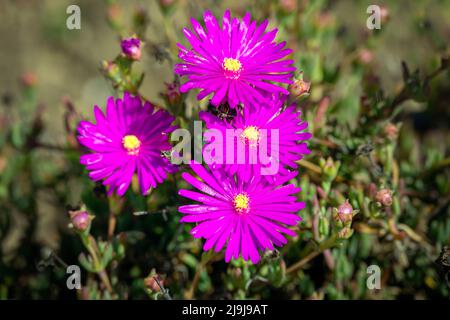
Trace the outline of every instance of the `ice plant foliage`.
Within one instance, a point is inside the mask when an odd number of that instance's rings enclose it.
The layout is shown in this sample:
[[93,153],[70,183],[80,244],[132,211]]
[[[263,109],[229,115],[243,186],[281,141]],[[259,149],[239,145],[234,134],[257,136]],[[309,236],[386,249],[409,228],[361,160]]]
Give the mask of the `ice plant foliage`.
[[293,60],[283,59],[293,51],[285,48],[286,42],[276,43],[274,40],[278,29],[266,32],[268,20],[259,25],[253,20],[248,12],[241,21],[236,18],[231,18],[229,9],[224,14],[221,27],[210,11],[204,13],[205,30],[197,20],[191,19],[193,31],[186,28],[183,31],[191,46],[190,50],[179,43],[179,57],[185,62],[175,65],[175,72],[182,76],[187,76],[188,80],[180,89],[183,93],[194,88],[202,89],[196,98],[200,100],[213,93],[211,101],[212,105],[228,102],[233,109],[240,103],[246,106],[250,104],[262,104],[265,100],[263,93],[281,93],[288,94],[287,90],[278,84],[283,83],[292,84],[292,72],[297,69],[292,66]]
[[102,112],[98,106],[94,106],[94,112],[96,124],[86,121],[79,122],[78,131],[78,141],[93,152],[80,157],[80,161],[90,171],[89,175],[94,181],[103,180],[103,185],[108,185],[110,194],[115,191],[121,196],[125,194],[136,172],[142,194],[146,194],[150,187],[155,187],[166,179],[168,173],[174,172],[175,168],[161,153],[170,150],[171,146],[168,141],[168,134],[177,127],[171,124],[176,119],[163,109],[158,110],[149,102],[142,103],[141,99],[125,93],[123,99],[111,97],[107,100],[106,113]]
[[[283,103],[285,99],[277,97],[271,101],[268,107],[256,106],[250,109],[246,108],[237,111],[237,116],[229,122],[221,119],[211,113],[201,112],[200,119],[204,120],[208,129],[214,129],[220,131],[222,136],[227,138],[226,143],[223,143],[223,149],[220,155],[226,160],[216,159],[216,163],[226,163],[226,170],[230,175],[238,172],[241,178],[246,182],[262,173],[267,180],[273,181],[279,176],[288,174],[289,170],[298,168],[296,162],[311,152],[305,141],[311,137],[310,133],[304,131],[309,123],[300,120],[301,112],[295,110],[295,104],[283,110]],[[235,131],[239,133],[236,143],[231,143],[226,131],[230,132]],[[226,162],[227,153],[231,153],[233,157],[232,163]],[[211,147],[211,153],[215,151],[212,145],[216,142],[212,141],[210,145],[206,145],[205,152]],[[244,150],[239,150],[238,146],[240,142]],[[218,156],[209,154],[210,158],[213,159]],[[240,162],[238,157],[243,157]]]
[[190,232],[196,238],[206,238],[203,250],[209,250],[213,248],[217,253],[226,245],[225,259],[228,263],[232,258],[237,259],[241,256],[245,260],[251,260],[254,264],[260,261],[260,251],[273,250],[275,246],[283,246],[287,241],[283,234],[293,236],[297,234],[287,226],[294,226],[301,220],[297,213],[300,209],[304,208],[304,203],[296,201],[295,194],[301,190],[292,184],[282,185],[295,176],[296,171],[271,183],[259,176],[253,176],[249,181],[245,181],[239,173],[230,174],[221,167],[212,166],[206,167],[196,163],[191,163],[190,167],[201,180],[186,172],[182,174],[183,178],[200,192],[180,189],[179,194],[184,197],[191,199],[200,203],[180,206],[179,211],[185,215],[180,222],[193,223],[198,223]]

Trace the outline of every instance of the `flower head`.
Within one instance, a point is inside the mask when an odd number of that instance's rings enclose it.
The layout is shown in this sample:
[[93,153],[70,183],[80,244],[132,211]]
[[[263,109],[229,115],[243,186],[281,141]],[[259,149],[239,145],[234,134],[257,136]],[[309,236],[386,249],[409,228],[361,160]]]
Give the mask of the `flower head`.
[[390,140],[393,141],[394,141],[397,139],[399,131],[399,127],[394,124],[389,122],[383,128],[383,132],[385,137]]
[[303,74],[301,74],[299,78],[295,79],[294,83],[293,83],[288,86],[288,90],[290,94],[289,96],[289,100],[293,102],[296,100],[302,99],[303,97],[307,97],[309,94],[311,83],[304,80],[303,79]]
[[[311,153],[305,141],[311,137],[311,133],[303,132],[307,127],[309,123],[300,120],[301,112],[296,110],[294,104],[282,111],[282,104],[287,97],[272,99],[268,107],[254,106],[237,111],[237,115],[229,122],[207,112],[200,112],[200,118],[206,122],[207,129],[214,129],[220,131],[223,138],[223,150],[220,154],[223,158],[217,159],[213,153],[215,141],[211,141],[204,147],[204,155],[209,158],[211,163],[225,164],[226,171],[231,174],[238,172],[244,181],[248,181],[254,176],[264,175],[269,181],[273,181],[277,176],[286,175],[290,169],[296,169],[298,160],[302,159],[304,155]],[[236,140],[230,138],[230,132],[239,133]],[[228,153],[232,153],[233,161],[228,161],[232,158]],[[239,145],[243,146],[243,149],[239,149]]]
[[85,121],[80,122],[78,129],[78,141],[93,152],[80,157],[80,161],[90,171],[89,175],[94,181],[103,180],[103,185],[110,185],[109,193],[116,191],[120,197],[126,192],[135,173],[137,174],[142,194],[146,194],[150,187],[154,187],[165,180],[168,173],[174,172],[175,168],[161,153],[170,150],[171,146],[168,141],[168,133],[172,132],[176,127],[171,125],[175,118],[163,110],[156,110],[150,102],[143,103],[139,97],[134,97],[125,92],[123,99],[115,99],[111,97],[107,100],[106,115],[95,105],[94,112],[97,124]]
[[38,79],[36,74],[32,72],[27,72],[23,74],[20,79],[21,84],[25,87],[34,87],[38,83]]
[[239,173],[231,175],[224,171],[224,167],[212,165],[208,169],[199,164],[191,163],[191,168],[202,181],[198,180],[188,173],[183,173],[182,177],[200,192],[187,190],[179,190],[180,195],[198,202],[199,204],[184,205],[179,207],[179,211],[185,215],[180,222],[197,223],[190,233],[196,238],[205,238],[204,251],[209,250],[214,247],[216,252],[220,251],[226,244],[225,259],[228,263],[232,258],[237,259],[241,255],[245,261],[249,259],[256,264],[260,259],[259,251],[274,250],[274,245],[281,246],[287,242],[282,233],[295,237],[296,233],[285,226],[295,226],[302,219],[296,214],[298,210],[304,208],[304,203],[296,201],[295,194],[301,190],[292,184],[282,185],[287,181],[293,178],[297,173],[291,173],[286,177],[278,179],[272,184],[256,176],[246,183]]
[[74,229],[78,231],[83,231],[87,230],[90,226],[91,222],[92,221],[94,217],[89,215],[89,213],[85,211],[69,211],[69,215],[71,220],[71,224]]
[[141,56],[141,41],[139,38],[135,37],[130,37],[132,38],[123,39],[121,42],[122,53],[126,56],[134,60],[140,60]]
[[348,199],[335,210],[334,219],[339,222],[339,221],[345,224],[346,223],[351,222],[355,213],[355,212]]
[[231,19],[229,9],[224,14],[221,27],[209,10],[204,13],[204,18],[206,30],[196,20],[191,19],[193,30],[183,29],[184,33],[192,48],[188,49],[179,44],[180,51],[178,56],[185,62],[175,65],[175,72],[182,76],[187,76],[188,80],[180,89],[183,93],[193,88],[200,88],[201,90],[197,98],[201,99],[213,93],[211,103],[216,106],[227,101],[233,109],[239,102],[245,105],[261,103],[266,101],[262,92],[289,94],[286,89],[273,83],[292,83],[291,77],[296,68],[292,66],[293,60],[282,60],[293,51],[285,48],[285,42],[277,44],[274,40],[278,29],[265,32],[268,22],[267,20],[258,26],[255,21],[251,21],[250,13],[247,13],[241,21],[236,18]]
[[393,201],[392,195],[392,191],[388,189],[384,188],[385,189],[382,189],[377,192],[375,197],[377,202],[378,202],[382,205],[388,207],[392,205]]

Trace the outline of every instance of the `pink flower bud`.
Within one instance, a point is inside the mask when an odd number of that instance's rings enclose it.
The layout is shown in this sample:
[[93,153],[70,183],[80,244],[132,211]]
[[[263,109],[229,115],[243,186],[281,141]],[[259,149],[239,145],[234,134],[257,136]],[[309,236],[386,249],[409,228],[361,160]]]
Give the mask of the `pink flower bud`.
[[292,84],[291,83],[288,87],[288,90],[291,96],[296,97],[300,97],[306,94],[308,94],[310,89],[311,83],[309,82],[304,81],[301,76],[301,78],[297,80]]
[[384,126],[383,131],[384,135],[390,140],[396,140],[398,136],[398,127],[392,123],[389,122]]
[[392,191],[388,189],[382,189],[378,191],[376,195],[376,201],[380,203],[384,206],[391,206],[392,204]]
[[281,8],[288,13],[294,12],[297,8],[297,1],[295,0],[282,0],[279,2]]
[[141,43],[140,39],[135,37],[132,37],[127,39],[123,39],[121,43],[122,53],[126,56],[134,60],[140,60],[141,56]]
[[181,99],[181,93],[179,89],[180,85],[179,82],[175,81],[170,83],[165,83],[166,89],[161,95],[162,95],[170,105],[175,105],[180,103]]
[[358,59],[361,64],[369,64],[373,61],[374,57],[374,55],[372,51],[366,48],[363,48],[359,50],[358,55]]
[[75,229],[79,231],[84,231],[88,229],[90,225],[92,219],[89,214],[85,211],[75,211],[73,212],[69,212],[71,220],[71,222],[74,228]]
[[380,11],[381,21],[384,22],[388,21],[390,17],[390,13],[388,8],[384,6],[380,6]]
[[352,221],[354,211],[351,205],[350,204],[348,198],[343,205],[342,203],[338,208],[335,217],[336,220],[339,220],[344,223]]
[[37,83],[38,82],[36,74],[32,72],[27,72],[23,74],[20,79],[21,84],[26,87],[34,87]]
[[153,292],[159,292],[161,289],[159,285],[158,284],[158,280],[159,282],[162,286],[164,282],[158,274],[153,274],[155,275],[148,276],[148,277],[144,279],[144,284],[146,288]]

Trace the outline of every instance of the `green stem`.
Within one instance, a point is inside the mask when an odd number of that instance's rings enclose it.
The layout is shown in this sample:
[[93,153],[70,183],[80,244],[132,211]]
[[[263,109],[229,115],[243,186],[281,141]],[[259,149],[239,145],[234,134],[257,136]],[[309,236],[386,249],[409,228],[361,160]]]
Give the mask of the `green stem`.
[[303,267],[305,265],[311,260],[313,259],[322,253],[326,250],[331,248],[336,245],[337,236],[333,235],[325,241],[320,244],[318,249],[311,251],[307,254],[304,257],[294,264],[287,268],[286,273],[292,273]]
[[100,279],[104,284],[110,294],[113,295],[114,293],[111,283],[108,276],[100,262],[97,252],[96,248],[97,248],[95,241],[95,240],[91,235],[82,233],[80,236],[85,247],[88,251],[92,258],[94,264],[94,268],[97,272],[98,275]]

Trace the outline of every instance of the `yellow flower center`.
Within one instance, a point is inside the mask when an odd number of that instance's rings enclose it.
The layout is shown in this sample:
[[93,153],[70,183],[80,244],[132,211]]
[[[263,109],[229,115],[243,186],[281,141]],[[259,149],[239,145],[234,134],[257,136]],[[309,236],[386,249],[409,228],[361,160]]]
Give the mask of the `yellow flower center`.
[[240,76],[243,69],[241,62],[237,59],[231,58],[224,58],[222,65],[225,78],[235,80],[239,79]]
[[247,126],[242,133],[242,137],[250,142],[250,145],[254,146],[257,145],[258,142],[260,137],[259,129],[255,126]]
[[239,60],[232,58],[225,58],[223,62],[223,68],[227,71],[236,72],[241,70],[242,66]]
[[122,142],[123,146],[128,152],[128,154],[132,155],[136,155],[139,153],[139,149],[141,145],[141,141],[134,135],[127,135],[123,137]]
[[249,208],[249,202],[250,200],[248,196],[244,193],[240,193],[234,197],[233,203],[235,210],[239,213],[244,213],[248,212]]

